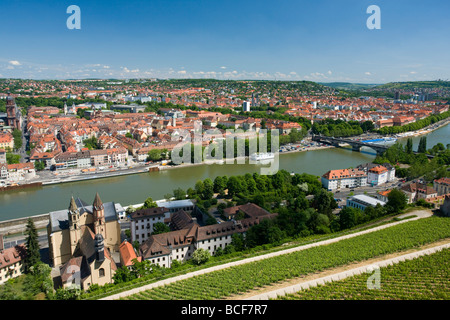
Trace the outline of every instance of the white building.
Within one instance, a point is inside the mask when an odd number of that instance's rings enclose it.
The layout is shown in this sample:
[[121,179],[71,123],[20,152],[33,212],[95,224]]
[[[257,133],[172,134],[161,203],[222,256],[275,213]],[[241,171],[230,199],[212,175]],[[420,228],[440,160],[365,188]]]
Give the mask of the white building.
[[375,167],[368,170],[368,184],[372,185],[373,186],[377,186],[386,183],[388,180],[388,169],[383,166],[380,165]]
[[154,224],[159,222],[163,223],[170,218],[170,213],[169,209],[162,207],[157,207],[155,208],[141,209],[134,212],[130,214],[131,226],[130,225],[131,236],[132,242],[137,241],[141,243],[145,242],[150,236],[153,231]]
[[321,179],[323,187],[329,191],[333,191],[348,188],[362,187],[367,185],[367,175],[364,171],[356,169],[342,169],[340,170],[331,170],[324,174]]
[[4,284],[8,280],[22,275],[22,257],[25,252],[25,247],[22,245],[18,245],[12,248],[4,249],[3,242],[3,238],[0,234],[0,285]]
[[251,106],[250,102],[246,101],[244,101],[243,104],[243,111],[246,112],[250,112],[250,106]]
[[383,206],[387,203],[385,202],[380,200],[366,195],[360,194],[361,195],[356,195],[349,198],[347,200],[346,206],[356,208],[363,210],[368,206],[376,207],[377,203]]
[[[203,249],[208,250],[211,255],[214,255],[219,248],[224,249],[231,243],[233,234],[238,233],[244,233],[253,225],[259,224],[260,220],[269,217],[264,217],[249,218],[238,221],[229,221],[218,224],[210,225],[201,227],[195,223],[190,224],[189,227],[184,229],[155,235],[153,235],[140,246],[139,253],[143,260],[148,260],[153,264],[157,264],[162,267],[170,268],[173,260],[177,260],[181,262],[189,260],[197,249]],[[274,216],[277,214],[270,214]]]

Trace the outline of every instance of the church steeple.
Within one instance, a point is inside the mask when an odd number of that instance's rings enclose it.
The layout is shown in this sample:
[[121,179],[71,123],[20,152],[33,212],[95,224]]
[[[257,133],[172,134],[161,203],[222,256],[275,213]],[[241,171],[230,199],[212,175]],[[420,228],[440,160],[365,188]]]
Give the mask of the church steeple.
[[102,234],[105,239],[105,224],[104,207],[97,191],[93,204],[94,225],[95,227],[95,234]]
[[103,204],[99,196],[98,192],[97,192],[95,197],[93,205],[95,210],[103,210]]
[[79,211],[74,199],[72,195],[69,207],[70,225],[70,227],[74,229],[78,229],[79,227]]
[[69,222],[70,238],[71,252],[72,256],[75,251],[78,241],[80,237],[80,219],[79,210],[73,197],[72,195],[68,210],[69,212]]

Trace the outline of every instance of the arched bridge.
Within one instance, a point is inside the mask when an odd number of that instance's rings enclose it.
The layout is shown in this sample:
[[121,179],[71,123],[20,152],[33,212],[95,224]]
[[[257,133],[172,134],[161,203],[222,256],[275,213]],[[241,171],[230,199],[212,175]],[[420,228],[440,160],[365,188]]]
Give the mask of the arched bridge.
[[361,151],[362,146],[363,147],[367,147],[371,148],[376,151],[377,154],[381,154],[389,148],[386,146],[370,143],[359,141],[343,138],[339,138],[323,136],[319,135],[313,135],[311,140],[318,142],[330,145],[337,147],[340,147],[340,144],[349,144],[352,148],[352,150],[357,151]]

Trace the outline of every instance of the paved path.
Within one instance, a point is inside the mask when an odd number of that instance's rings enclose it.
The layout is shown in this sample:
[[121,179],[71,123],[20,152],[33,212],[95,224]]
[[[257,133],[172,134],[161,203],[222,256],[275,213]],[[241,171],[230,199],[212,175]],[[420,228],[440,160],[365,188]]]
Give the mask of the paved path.
[[289,286],[249,297],[242,300],[265,300],[274,299],[288,294],[292,294],[311,287],[315,287],[330,282],[342,280],[346,278],[365,273],[373,273],[378,268],[380,268],[395,264],[407,260],[411,260],[424,255],[432,254],[445,248],[450,248],[450,243],[449,243],[407,254],[373,263],[372,264],[348,270],[323,277]]
[[407,222],[431,216],[430,212],[423,210],[420,216],[417,211],[409,213],[409,215],[418,215],[417,217],[388,224],[362,231],[330,239],[296,247],[253,257],[208,268],[159,281],[146,285],[116,294],[100,299],[101,300],[114,300],[157,287],[166,285],[178,281],[190,278],[196,276],[220,270],[234,266],[236,266],[274,257],[323,245],[334,243],[340,241],[387,228]]

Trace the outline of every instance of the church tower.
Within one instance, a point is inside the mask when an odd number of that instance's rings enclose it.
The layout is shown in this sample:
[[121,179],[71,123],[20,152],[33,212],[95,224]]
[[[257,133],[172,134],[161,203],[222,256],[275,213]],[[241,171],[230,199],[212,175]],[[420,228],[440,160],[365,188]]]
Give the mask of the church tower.
[[11,95],[9,92],[8,95],[6,99],[6,103],[7,121],[7,125],[13,128],[21,129],[17,125],[19,121],[20,120],[16,118],[17,114],[18,113],[16,104],[14,99]]
[[80,231],[80,217],[79,210],[77,206],[73,197],[74,196],[72,196],[69,207],[69,221],[70,239],[71,251],[71,255],[73,255],[77,245],[78,241],[79,240],[81,236]]
[[101,234],[105,239],[106,237],[106,226],[104,212],[104,207],[97,191],[94,201],[93,205],[94,227],[94,233],[97,234]]

